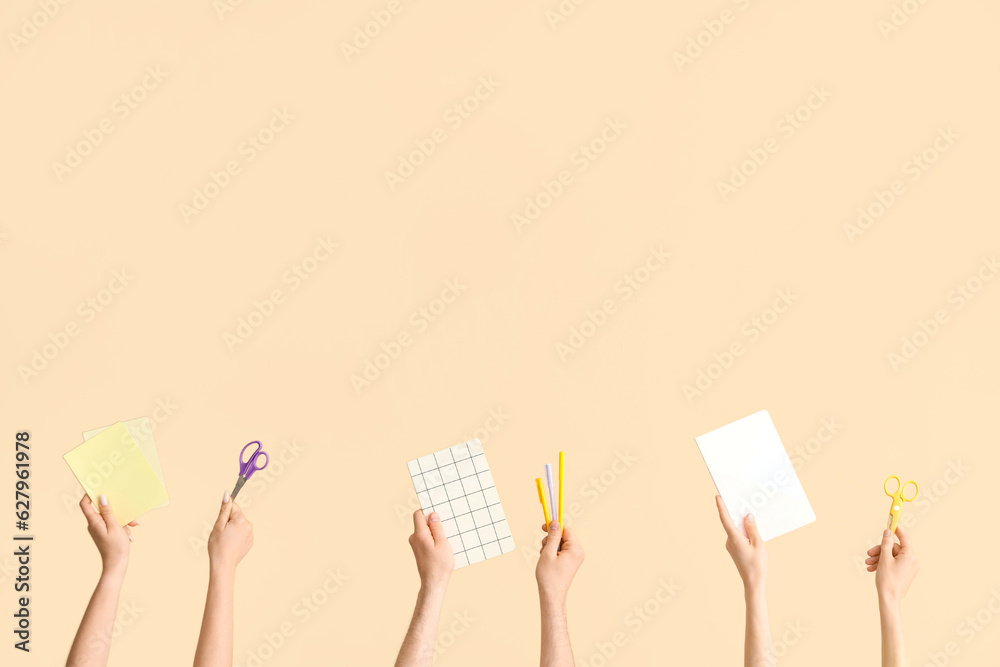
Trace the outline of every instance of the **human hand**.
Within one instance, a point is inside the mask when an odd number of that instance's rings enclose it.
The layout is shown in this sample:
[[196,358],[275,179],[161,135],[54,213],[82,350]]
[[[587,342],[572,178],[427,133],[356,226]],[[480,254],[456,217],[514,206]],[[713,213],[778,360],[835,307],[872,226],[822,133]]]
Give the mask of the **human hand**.
[[753,588],[763,588],[766,584],[768,569],[768,558],[765,543],[761,537],[752,514],[748,514],[744,519],[744,526],[748,537],[744,537],[735,526],[721,496],[717,495],[716,500],[721,521],[727,533],[726,548],[733,560],[743,581],[745,590]]
[[867,570],[876,572],[876,587],[881,604],[899,605],[920,569],[920,566],[907,533],[902,526],[897,526],[896,533],[900,543],[895,543],[892,532],[884,530],[882,543],[868,550]]
[[[539,560],[536,567],[536,579],[541,596],[560,601],[565,601],[569,588],[576,573],[585,557],[582,547],[569,527],[562,527],[554,520],[549,523],[547,536],[543,539]],[[544,523],[541,529],[546,530]]]
[[208,540],[208,550],[210,562],[210,567],[234,571],[237,565],[245,556],[253,546],[253,527],[226,490],[219,515]]
[[123,527],[119,524],[105,495],[99,495],[100,507],[95,507],[86,493],[81,500],[79,505],[88,522],[88,531],[95,543],[102,558],[103,571],[113,574],[124,575],[127,565],[132,538],[129,526],[139,525],[134,521]]
[[440,516],[434,511],[426,520],[422,508],[413,513],[414,531],[408,540],[415,558],[422,587],[441,588],[446,587],[454,568],[454,556],[451,544],[445,536]]

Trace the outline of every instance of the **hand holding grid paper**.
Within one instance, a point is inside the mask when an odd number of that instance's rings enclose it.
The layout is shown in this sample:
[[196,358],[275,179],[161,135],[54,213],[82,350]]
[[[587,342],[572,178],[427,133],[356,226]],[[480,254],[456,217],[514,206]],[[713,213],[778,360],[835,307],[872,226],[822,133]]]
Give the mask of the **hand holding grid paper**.
[[455,569],[512,551],[514,543],[483,448],[479,440],[475,439],[408,462],[408,467],[420,505],[426,515],[437,511],[455,555]]

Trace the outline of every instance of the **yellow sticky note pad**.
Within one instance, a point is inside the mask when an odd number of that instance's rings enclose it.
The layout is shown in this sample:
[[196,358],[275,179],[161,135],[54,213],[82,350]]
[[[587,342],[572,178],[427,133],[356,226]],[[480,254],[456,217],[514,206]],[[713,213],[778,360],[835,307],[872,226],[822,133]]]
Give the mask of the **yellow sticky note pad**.
[[107,497],[120,524],[125,525],[152,509],[164,505],[168,500],[166,489],[124,424],[119,421],[65,454],[64,458],[74,474],[95,505],[99,504],[99,497],[102,493]]
[[[165,482],[154,441],[152,436],[153,428],[149,418],[145,417],[134,419],[122,422],[138,446],[141,452],[148,462],[159,480],[165,486]],[[110,426],[103,427],[83,432],[84,442],[104,431],[111,427]],[[169,504],[165,501],[162,506]]]

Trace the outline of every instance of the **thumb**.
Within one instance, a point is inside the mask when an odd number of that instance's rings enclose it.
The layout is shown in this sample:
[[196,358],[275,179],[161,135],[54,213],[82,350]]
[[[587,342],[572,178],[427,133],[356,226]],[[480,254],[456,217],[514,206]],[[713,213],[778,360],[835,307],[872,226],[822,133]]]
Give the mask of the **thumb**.
[[224,527],[229,520],[233,510],[234,504],[230,497],[229,491],[228,490],[224,492],[223,501],[221,506],[219,515],[216,522],[215,527],[220,529]]
[[554,520],[549,523],[549,529],[547,539],[542,549],[542,554],[548,554],[555,558],[561,542],[562,532],[562,528],[558,521]]
[[106,496],[104,494],[100,494],[99,499],[99,511],[109,531],[120,527],[118,522]]
[[881,544],[881,550],[879,564],[893,560],[893,547],[894,545],[893,536],[890,530],[886,529],[883,534],[883,538]]
[[436,512],[432,512],[428,520],[429,528],[435,544],[439,544],[446,539],[445,536],[445,532],[439,514]]
[[759,546],[764,542],[761,536],[753,514],[747,514],[744,520],[744,526],[749,540],[752,546]]

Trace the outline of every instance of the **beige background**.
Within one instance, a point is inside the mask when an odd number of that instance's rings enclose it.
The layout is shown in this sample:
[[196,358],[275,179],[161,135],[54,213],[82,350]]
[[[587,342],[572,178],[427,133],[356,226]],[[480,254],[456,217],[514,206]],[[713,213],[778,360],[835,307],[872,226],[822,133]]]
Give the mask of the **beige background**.
[[[739,664],[743,630],[742,595],[713,505],[714,487],[692,438],[761,408],[771,411],[819,520],[769,544],[771,620],[783,665],[876,664],[879,628],[873,579],[857,562],[880,532],[888,502],[880,486],[889,473],[920,481],[925,501],[905,508],[923,568],[905,604],[906,637],[915,666],[955,641],[951,665],[982,665],[997,658],[1000,623],[986,605],[1000,590],[995,527],[1000,280],[989,281],[962,309],[948,295],[1000,249],[995,192],[998,149],[996,3],[978,0],[927,3],[887,38],[878,27],[893,14],[892,2],[585,2],[553,29],[547,16],[558,2],[408,2],[350,63],[340,48],[387,2],[245,2],[220,16],[211,2],[69,3],[15,48],[10,40],[41,8],[34,0],[5,2],[0,84],[4,131],[0,207],[4,438],[30,428],[33,446],[33,653],[11,664],[54,665],[63,659],[100,569],[75,503],[80,490],[61,458],[89,429],[141,415],[151,416],[172,503],[144,517],[133,549],[111,665],[178,665],[193,656],[207,579],[207,556],[198,541],[236,475],[238,450],[257,438],[278,458],[241,496],[257,541],[238,573],[235,662],[246,666],[284,623],[294,631],[261,664],[389,664],[405,631],[418,583],[407,539],[412,492],[404,461],[470,438],[498,410],[507,417],[484,439],[519,552],[460,571],[451,583],[441,632],[462,617],[438,665],[520,665],[537,661],[538,622],[532,567],[541,516],[532,481],[561,448],[567,450],[575,526],[588,554],[570,598],[571,630],[578,665],[602,665],[598,646],[622,630],[629,639],[609,664]],[[438,127],[448,137],[403,185],[390,192],[383,174]],[[574,179],[533,224],[518,233],[510,218],[564,169]],[[906,186],[887,213],[851,242],[843,228],[897,178]],[[725,202],[716,184],[772,137],[779,150]],[[233,159],[241,170],[201,214],[186,223],[179,208]],[[910,362],[895,370],[887,357],[940,308],[949,319]],[[224,337],[276,288],[285,302],[233,352]],[[350,379],[402,332],[413,341],[359,396]],[[694,402],[681,391],[736,340],[747,350]],[[52,166],[104,119],[115,129],[61,181]],[[556,350],[608,298],[618,310],[565,362]],[[681,72],[673,58],[725,9],[733,21]],[[651,245],[672,255],[630,300],[614,284],[644,264]],[[799,300],[754,342],[740,330],[769,306],[781,288]],[[611,118],[628,126],[584,172],[572,159]],[[340,245],[297,290],[281,277],[313,252],[319,236]],[[501,85],[457,128],[443,115],[491,75]],[[276,107],[295,116],[251,162],[239,146],[269,123]],[[947,128],[959,136],[915,182],[903,169]],[[788,138],[776,124],[807,101],[814,85],[833,94],[793,134]],[[113,105],[158,65],[167,76],[124,119]],[[423,332],[410,319],[439,295],[450,279],[466,287]],[[35,377],[18,370],[74,322],[81,328]],[[626,616],[656,595],[662,579],[682,589],[637,627]],[[7,556],[0,607],[7,619],[15,601]],[[89,322],[79,303],[110,296],[112,301]],[[133,278],[119,294],[101,293],[122,268]],[[10,504],[13,462],[7,454],[0,493]],[[329,596],[322,585],[337,570],[348,579]],[[816,441],[824,419],[840,424],[834,436]],[[314,596],[325,603],[303,614],[301,599]],[[618,451],[638,459],[614,472]],[[980,632],[962,624],[980,612]]]

